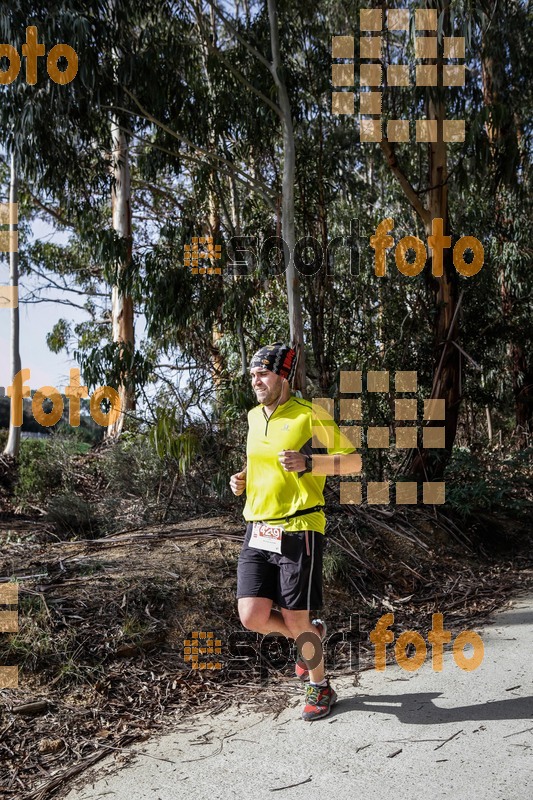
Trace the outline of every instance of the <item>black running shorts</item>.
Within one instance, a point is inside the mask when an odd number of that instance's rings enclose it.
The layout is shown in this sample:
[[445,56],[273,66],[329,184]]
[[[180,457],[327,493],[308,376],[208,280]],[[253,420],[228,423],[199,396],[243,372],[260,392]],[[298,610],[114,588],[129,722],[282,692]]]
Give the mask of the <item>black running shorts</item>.
[[323,606],[322,589],[322,571],[324,534],[315,531],[285,532],[282,538],[282,553],[276,553],[248,547],[252,530],[252,523],[248,523],[245,538],[239,557],[237,571],[237,598],[248,597],[262,597],[269,598],[280,607],[292,610],[317,610]]

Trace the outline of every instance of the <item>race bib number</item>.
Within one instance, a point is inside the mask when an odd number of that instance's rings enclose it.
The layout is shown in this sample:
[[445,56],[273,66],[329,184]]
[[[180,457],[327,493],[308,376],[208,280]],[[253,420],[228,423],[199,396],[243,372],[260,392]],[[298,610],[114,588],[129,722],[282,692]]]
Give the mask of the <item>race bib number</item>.
[[279,553],[281,553],[281,549],[282,535],[284,531],[282,526],[273,527],[261,522],[253,522],[252,534],[249,541],[249,547]]

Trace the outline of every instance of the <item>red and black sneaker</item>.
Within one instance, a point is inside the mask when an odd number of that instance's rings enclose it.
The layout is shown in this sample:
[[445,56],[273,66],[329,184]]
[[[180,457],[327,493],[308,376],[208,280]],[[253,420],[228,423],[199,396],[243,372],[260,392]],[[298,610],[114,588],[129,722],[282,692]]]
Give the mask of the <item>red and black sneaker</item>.
[[[309,679],[309,671],[307,666],[300,653],[295,664],[295,674],[300,680],[305,681]],[[311,624],[316,627],[322,641],[324,640],[327,634],[327,625],[322,619],[314,619]]]
[[327,716],[330,712],[332,707],[337,701],[337,695],[330,685],[328,680],[326,686],[320,686],[310,683],[306,688],[305,705],[301,715],[303,720],[312,721]]

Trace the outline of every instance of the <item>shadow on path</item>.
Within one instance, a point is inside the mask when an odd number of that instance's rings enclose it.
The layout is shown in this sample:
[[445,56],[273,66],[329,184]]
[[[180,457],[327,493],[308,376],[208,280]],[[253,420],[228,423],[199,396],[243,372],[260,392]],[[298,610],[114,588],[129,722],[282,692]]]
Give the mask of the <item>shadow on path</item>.
[[533,626],[533,611],[529,609],[515,609],[517,610],[506,611],[500,616],[494,617],[490,622],[490,627],[497,629],[504,627],[505,628],[523,624]]
[[513,720],[533,720],[533,696],[514,698],[452,708],[440,708],[434,704],[435,698],[441,697],[443,693],[414,693],[399,695],[361,695],[339,700],[332,710],[332,716],[355,711],[380,712],[396,716],[401,723],[418,725],[423,724],[439,724],[468,721]]

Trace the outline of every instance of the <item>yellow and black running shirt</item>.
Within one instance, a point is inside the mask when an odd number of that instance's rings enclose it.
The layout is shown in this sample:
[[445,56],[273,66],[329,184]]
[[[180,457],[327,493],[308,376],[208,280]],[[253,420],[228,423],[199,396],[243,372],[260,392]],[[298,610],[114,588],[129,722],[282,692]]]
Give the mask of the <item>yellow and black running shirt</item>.
[[355,449],[347,437],[341,433],[333,419],[327,415],[313,413],[313,403],[292,395],[286,402],[278,406],[268,419],[262,404],[251,409],[248,415],[249,428],[247,442],[246,504],[243,513],[246,521],[262,521],[272,524],[280,524],[288,531],[311,530],[325,533],[325,514],[321,511],[285,519],[297,511],[324,504],[323,492],[326,478],[322,476],[286,471],[279,462],[279,453],[283,450],[298,451],[305,455],[322,454],[344,454],[353,453]]

